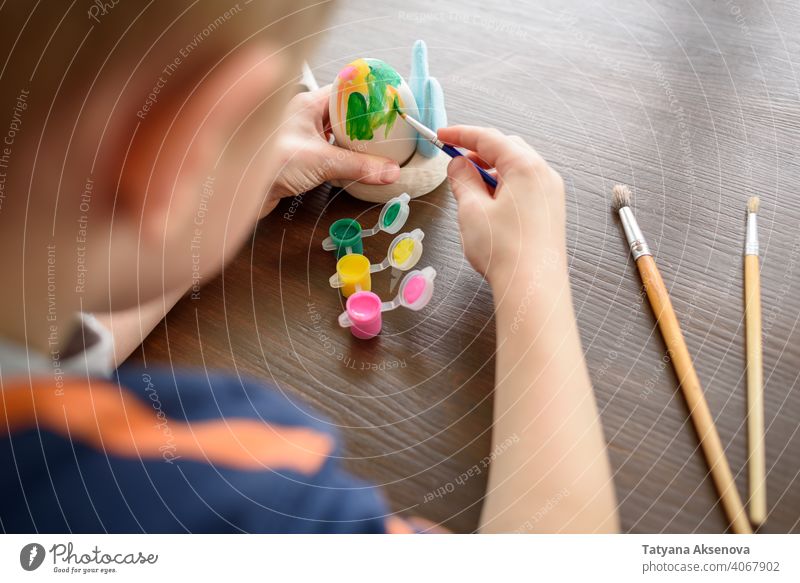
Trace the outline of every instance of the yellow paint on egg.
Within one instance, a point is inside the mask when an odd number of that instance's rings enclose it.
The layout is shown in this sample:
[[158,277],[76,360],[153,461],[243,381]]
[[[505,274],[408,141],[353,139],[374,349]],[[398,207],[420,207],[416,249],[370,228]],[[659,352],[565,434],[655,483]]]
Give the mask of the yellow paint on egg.
[[411,257],[414,250],[414,240],[410,238],[406,238],[397,243],[392,252],[393,259],[396,265],[402,266]]

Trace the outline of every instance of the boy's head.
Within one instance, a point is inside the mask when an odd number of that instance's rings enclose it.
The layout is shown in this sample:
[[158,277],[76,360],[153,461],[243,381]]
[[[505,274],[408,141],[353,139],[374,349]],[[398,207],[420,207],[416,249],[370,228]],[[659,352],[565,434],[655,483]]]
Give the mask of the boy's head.
[[27,312],[47,311],[54,297],[59,320],[66,321],[75,310],[100,311],[124,309],[210,277],[237,251],[257,217],[274,170],[269,148],[281,111],[289,95],[307,45],[322,31],[325,6],[293,0],[255,0],[249,3],[180,0],[144,3],[122,0],[47,3],[34,8],[23,0],[6,2],[0,13],[0,45],[7,58],[0,80],[0,184],[0,238],[7,269],[13,279],[0,288],[0,316],[8,322],[24,300]]

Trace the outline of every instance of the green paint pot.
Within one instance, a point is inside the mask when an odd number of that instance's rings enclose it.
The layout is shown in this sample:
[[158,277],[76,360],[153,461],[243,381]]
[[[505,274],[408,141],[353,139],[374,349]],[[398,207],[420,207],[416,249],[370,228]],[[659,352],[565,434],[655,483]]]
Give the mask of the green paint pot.
[[363,254],[362,233],[362,227],[355,219],[346,218],[335,221],[330,227],[329,234],[335,246],[337,259],[349,253]]

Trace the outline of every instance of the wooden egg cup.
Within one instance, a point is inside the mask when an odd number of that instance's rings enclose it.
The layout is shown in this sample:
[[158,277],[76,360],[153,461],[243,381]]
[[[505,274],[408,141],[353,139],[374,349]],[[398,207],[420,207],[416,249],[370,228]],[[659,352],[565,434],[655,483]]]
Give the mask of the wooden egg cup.
[[439,150],[433,158],[424,157],[417,149],[411,158],[400,167],[400,176],[394,183],[385,185],[368,185],[353,181],[329,181],[332,185],[344,189],[355,198],[372,203],[384,203],[392,198],[406,192],[412,198],[419,197],[432,191],[444,181],[447,175],[447,167],[451,158]]

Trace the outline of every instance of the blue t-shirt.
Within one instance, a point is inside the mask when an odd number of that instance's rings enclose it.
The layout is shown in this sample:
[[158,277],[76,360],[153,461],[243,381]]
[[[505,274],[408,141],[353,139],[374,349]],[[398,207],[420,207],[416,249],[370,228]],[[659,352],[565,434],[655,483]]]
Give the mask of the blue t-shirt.
[[39,532],[194,533],[365,533],[410,532],[420,529],[392,515],[379,490],[344,471],[337,458],[337,437],[331,426],[288,397],[261,382],[226,375],[124,366],[115,373],[113,381],[40,378],[5,381],[0,393],[0,528],[5,533]]

